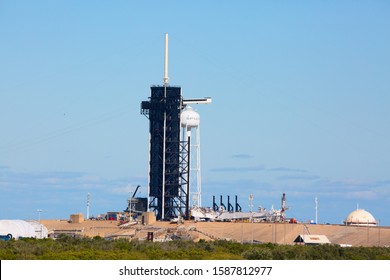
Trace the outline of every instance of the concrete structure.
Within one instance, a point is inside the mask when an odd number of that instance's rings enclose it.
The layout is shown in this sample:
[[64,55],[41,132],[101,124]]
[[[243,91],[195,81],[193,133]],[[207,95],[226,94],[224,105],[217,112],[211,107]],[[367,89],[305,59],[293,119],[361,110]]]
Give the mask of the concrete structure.
[[356,210],[351,212],[347,217],[344,222],[345,225],[352,226],[377,226],[377,222],[371,213],[363,209],[358,209]]
[[181,228],[185,228],[190,233],[194,235],[194,241],[202,239],[207,240],[231,240],[239,242],[248,243],[256,242],[295,245],[294,241],[297,236],[305,234],[309,231],[311,235],[325,235],[332,244],[336,244],[354,246],[367,246],[390,247],[390,227],[376,226],[378,227],[367,227],[336,225],[310,224],[268,223],[228,222],[198,222],[184,221],[184,223],[179,225],[168,222],[162,222],[158,221],[144,226],[142,224],[134,225],[130,228],[122,228],[116,221],[100,220],[88,220],[81,224],[74,224],[70,223],[66,220],[41,220],[42,224],[48,228],[49,232],[66,233],[73,233],[76,235],[92,237],[97,236],[106,237],[123,234],[127,235],[130,230],[137,229],[134,239],[147,239],[147,232],[154,232],[155,236],[164,230],[170,231]]
[[141,219],[141,224],[144,225],[148,225],[152,224],[156,222],[156,217],[154,212],[144,212],[143,214],[142,212]]
[[73,223],[83,223],[84,221],[84,215],[82,213],[78,213],[76,214],[71,214],[70,217],[70,222]]

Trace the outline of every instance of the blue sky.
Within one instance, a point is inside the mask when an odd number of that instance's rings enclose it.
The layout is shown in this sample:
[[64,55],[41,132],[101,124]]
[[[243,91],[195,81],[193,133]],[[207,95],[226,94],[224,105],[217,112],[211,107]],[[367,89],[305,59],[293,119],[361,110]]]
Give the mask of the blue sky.
[[185,98],[209,96],[213,97],[213,104],[194,106],[201,116],[202,199],[204,205],[211,205],[213,195],[239,195],[239,201],[244,210],[248,210],[248,196],[254,194],[254,206],[279,207],[282,193],[287,194],[288,215],[302,221],[314,219],[314,197],[319,197],[319,222],[339,223],[358,206],[369,211],[384,225],[390,225],[388,206],[390,202],[390,78],[390,4],[386,1],[230,1],[226,3],[212,1],[0,1],[0,204],[0,219],[36,219],[41,208],[41,218],[68,218],[71,213],[86,212],[87,193],[91,193],[91,214],[124,210],[130,189],[140,184],[141,196],[146,196],[148,164],[148,120],[140,114],[140,102],[150,97],[150,86],[163,83],[163,34],[169,32],[170,46],[169,76],[172,85],[181,85]]

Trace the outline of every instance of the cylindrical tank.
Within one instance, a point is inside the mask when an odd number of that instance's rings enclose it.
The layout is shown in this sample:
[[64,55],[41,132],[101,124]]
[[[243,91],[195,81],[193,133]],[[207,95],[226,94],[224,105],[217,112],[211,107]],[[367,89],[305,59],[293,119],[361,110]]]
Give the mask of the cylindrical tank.
[[180,119],[181,119],[181,125],[182,127],[186,127],[189,129],[193,127],[198,127],[200,123],[200,115],[189,106],[188,105],[184,111],[182,111]]

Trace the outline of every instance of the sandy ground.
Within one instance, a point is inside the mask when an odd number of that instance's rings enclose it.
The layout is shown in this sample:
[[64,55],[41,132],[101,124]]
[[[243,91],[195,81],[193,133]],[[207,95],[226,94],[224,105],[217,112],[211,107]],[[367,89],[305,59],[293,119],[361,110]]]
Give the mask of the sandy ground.
[[135,225],[123,228],[119,226],[118,222],[114,221],[85,221],[81,223],[70,223],[64,220],[41,220],[42,224],[48,228],[49,232],[56,233],[67,233],[90,237],[97,236],[111,238],[146,239],[147,232],[153,232],[155,240],[163,240],[170,237],[179,237],[183,239],[197,240],[201,239],[210,240],[226,239],[241,242],[257,242],[266,243],[270,242],[280,244],[294,244],[294,239],[301,234],[311,234],[326,235],[332,244],[348,244],[354,246],[390,246],[390,227],[361,227],[337,225],[290,224],[284,223],[264,223],[196,222],[198,223],[187,221],[182,224],[171,224],[168,222],[157,222],[149,226]]

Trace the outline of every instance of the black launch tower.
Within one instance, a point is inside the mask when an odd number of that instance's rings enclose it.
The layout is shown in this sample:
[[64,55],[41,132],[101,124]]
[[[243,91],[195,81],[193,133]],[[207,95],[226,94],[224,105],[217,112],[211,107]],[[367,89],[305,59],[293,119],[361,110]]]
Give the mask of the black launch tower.
[[211,97],[202,98],[182,99],[181,87],[169,85],[168,78],[168,34],[165,34],[165,52],[164,75],[164,82],[162,86],[152,86],[149,100],[141,102],[141,114],[145,115],[149,120],[149,176],[148,199],[148,209],[155,212],[157,220],[168,220],[180,217],[186,219],[190,218],[189,204],[190,150],[190,139],[180,139],[181,122],[180,118],[182,110],[189,104],[207,104],[211,103]]
[[180,141],[180,115],[183,107],[182,102],[181,87],[164,85],[162,86],[152,86],[150,100],[141,102],[141,113],[149,118],[150,148],[149,177],[149,210],[156,212],[156,220],[168,220],[180,216],[187,219],[189,214],[188,165],[188,159],[185,152],[188,146],[186,141]]

